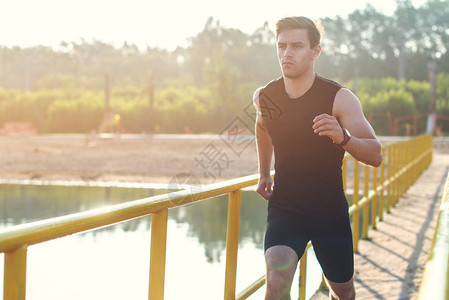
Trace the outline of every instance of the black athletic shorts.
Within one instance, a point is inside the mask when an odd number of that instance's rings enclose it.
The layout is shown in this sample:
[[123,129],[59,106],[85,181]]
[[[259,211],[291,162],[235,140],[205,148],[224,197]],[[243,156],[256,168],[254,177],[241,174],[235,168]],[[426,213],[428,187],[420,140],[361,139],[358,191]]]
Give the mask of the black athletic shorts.
[[265,251],[272,246],[283,245],[290,247],[296,252],[298,259],[302,257],[308,242],[311,241],[317,258],[320,264],[326,278],[333,282],[342,283],[349,281],[352,277],[354,272],[354,262],[352,234],[348,215],[343,218],[321,221],[306,221],[298,215],[272,207],[268,208],[267,225],[264,246]]

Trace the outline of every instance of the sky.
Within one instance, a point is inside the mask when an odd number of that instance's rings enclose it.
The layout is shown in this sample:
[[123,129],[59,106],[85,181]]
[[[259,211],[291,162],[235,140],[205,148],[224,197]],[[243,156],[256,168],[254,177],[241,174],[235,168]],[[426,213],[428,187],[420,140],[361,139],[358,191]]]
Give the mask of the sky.
[[[61,41],[72,42],[79,42],[83,39],[89,42],[97,40],[119,47],[125,42],[136,45],[141,49],[148,47],[157,47],[173,51],[177,46],[187,47],[189,38],[201,32],[209,17],[219,20],[221,25],[227,28],[235,28],[250,34],[263,25],[266,20],[273,29],[277,20],[285,16],[302,15],[314,19],[339,15],[345,16],[357,9],[364,9],[369,0],[347,0],[343,1],[327,0],[313,0],[309,1],[293,0],[277,0],[267,4],[253,0],[224,0],[220,1],[208,0],[163,0],[159,1],[147,0],[0,0],[0,46],[11,46],[28,47],[42,45],[59,49]],[[369,2],[379,11],[390,16],[396,8],[396,0],[377,0]],[[426,0],[412,0],[415,6],[421,6]]]

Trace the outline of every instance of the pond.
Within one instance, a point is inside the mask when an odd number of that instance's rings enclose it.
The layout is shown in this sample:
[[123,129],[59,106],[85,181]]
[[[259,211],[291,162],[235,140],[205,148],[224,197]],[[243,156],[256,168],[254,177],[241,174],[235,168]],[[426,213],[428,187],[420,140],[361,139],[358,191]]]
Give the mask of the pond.
[[[101,229],[67,237],[28,247],[27,274],[27,299],[45,300],[132,299],[147,299],[148,287],[151,216],[149,216]],[[225,195],[169,210],[166,266],[165,299],[223,299],[224,287],[227,209],[227,196]],[[12,185],[2,184],[0,188],[0,230],[10,226],[68,214],[108,205],[139,199],[165,193],[165,189],[70,186],[26,185]],[[237,294],[265,273],[265,265],[263,253],[263,243],[266,221],[267,202],[253,191],[242,191],[237,278]],[[320,270],[314,257],[313,251],[309,251],[309,264],[307,294],[309,298],[319,285],[321,278]],[[292,290],[292,299],[297,298],[299,280],[297,271]],[[262,299],[265,289],[264,287],[248,299]],[[0,267],[3,271],[4,255],[0,254]],[[0,272],[0,285],[3,285],[3,272]]]

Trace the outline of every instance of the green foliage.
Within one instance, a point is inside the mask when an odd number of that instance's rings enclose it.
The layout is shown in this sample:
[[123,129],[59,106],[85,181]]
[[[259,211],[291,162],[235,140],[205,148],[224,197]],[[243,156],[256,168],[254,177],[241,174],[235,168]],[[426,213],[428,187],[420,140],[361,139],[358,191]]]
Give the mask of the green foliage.
[[148,101],[141,99],[136,98],[132,99],[120,98],[111,98],[111,106],[115,113],[120,114],[120,121],[123,127],[126,131],[131,132],[139,133],[145,130],[145,121],[148,116],[149,112],[149,105]]
[[202,132],[207,130],[207,126],[210,125],[211,117],[211,111],[214,106],[213,99],[209,90],[205,89],[200,89],[193,87],[189,87],[184,89],[180,89],[170,88],[157,92],[155,96],[155,110],[154,119],[155,127],[170,133],[181,132],[188,130],[195,132]]
[[[378,79],[368,78],[359,79],[357,86],[357,94],[362,104],[366,114],[372,112],[377,113],[390,111],[395,116],[401,116],[420,112],[425,113],[428,109],[430,84],[427,82],[421,82],[412,80],[408,81],[403,80],[399,81],[390,77],[388,78],[382,78]],[[352,90],[354,89],[354,82],[350,81],[345,85]]]
[[416,111],[419,113],[425,113],[428,111],[430,98],[430,83],[428,82],[424,82],[412,80],[405,82],[405,90],[411,94],[412,94],[414,100]]
[[145,96],[145,92],[141,89],[134,86],[128,85],[126,86],[113,88],[111,92],[111,97],[114,98],[122,98],[125,100],[131,100],[139,98],[143,98],[144,94]]
[[[266,22],[251,35],[236,29],[223,27],[217,19],[209,18],[201,32],[191,38],[188,46],[170,51],[155,48],[139,49],[134,45],[125,43],[119,48],[99,41],[62,42],[60,51],[41,46],[29,48],[11,47],[0,47],[0,123],[11,121],[29,121],[41,132],[87,132],[98,127],[104,116],[104,94],[107,77],[110,89],[110,105],[115,113],[120,115],[121,125],[129,132],[154,131],[172,133],[187,132],[219,132],[250,104],[254,90],[281,75],[277,59],[273,28]],[[430,0],[416,8],[410,0],[400,0],[393,15],[385,15],[370,5],[352,12],[345,17],[340,16],[322,19],[325,29],[321,43],[323,49],[316,65],[316,72],[320,75],[342,82],[357,78],[357,87],[352,80],[346,85],[357,94],[362,103],[365,115],[384,114],[383,118],[372,122],[378,134],[389,134],[386,112],[391,112],[392,119],[409,114],[425,114],[429,108],[428,63],[432,60],[437,63],[439,72],[437,113],[449,114],[449,9],[448,0]],[[150,108],[150,87],[154,89],[154,108]],[[422,130],[424,126],[421,119],[418,127]]]
[[82,85],[83,81],[87,81],[85,77],[81,78],[69,75],[55,74],[54,75],[50,75],[46,76],[39,80],[37,85],[39,89],[52,89],[59,88],[68,90],[69,89],[73,89],[82,87]]
[[448,74],[440,73],[438,77],[437,90],[437,102],[436,100],[437,106],[437,110],[449,107],[449,72]]
[[41,132],[45,131],[44,127],[46,126],[47,114],[49,106],[55,101],[65,99],[73,99],[77,94],[79,95],[81,91],[71,90],[41,90],[33,93],[29,92],[25,93],[19,91],[13,90],[8,91],[0,88],[0,119],[4,122],[17,122],[23,121],[30,122]]
[[[437,92],[436,109],[438,114],[445,116],[449,116],[449,74],[444,74],[442,73],[438,75]],[[449,132],[449,120],[442,120],[438,122],[438,126],[440,126],[443,132]]]
[[[110,93],[110,106],[115,114],[119,114],[122,127],[129,133],[139,133],[148,130],[148,124],[151,124],[151,131],[164,133],[205,132],[219,133],[250,104],[254,90],[261,85],[255,80],[246,79],[239,69],[233,66],[230,60],[221,54],[214,54],[204,70],[207,75],[207,84],[202,87],[184,82],[165,88],[155,88],[154,95],[153,112],[150,111],[150,97],[148,85],[141,87],[128,84],[119,86],[113,86]],[[105,99],[104,92],[80,87],[89,85],[82,82],[73,82],[74,77],[57,76],[42,82],[41,86],[52,86],[55,81],[60,88],[47,88],[32,92],[24,92],[17,90],[0,88],[0,123],[12,121],[29,121],[42,133],[78,132],[85,133],[98,128],[103,119],[105,111],[104,103]],[[362,104],[366,117],[376,116],[372,122],[373,126],[378,134],[386,135],[391,132],[385,114],[390,111],[393,120],[398,117],[419,114],[426,114],[429,108],[430,90],[429,82],[410,80],[397,80],[391,77],[384,78],[359,78],[355,87],[355,81],[350,81],[344,85],[356,93]],[[449,114],[449,74],[440,73],[438,78],[436,107],[439,114]],[[425,121],[420,118],[419,131],[424,131]],[[442,128],[449,131],[449,125]]]
[[30,93],[20,93],[18,94],[13,92],[11,95],[12,97],[4,100],[0,102],[0,119],[6,122],[11,121],[21,121],[34,120],[36,116],[31,105],[34,96]]
[[[393,78],[379,78],[381,79],[365,78],[359,79],[357,84],[358,90],[357,95],[362,104],[366,117],[372,119],[371,122],[377,134],[386,135],[390,134],[390,127],[394,124],[388,124],[387,112],[391,113],[392,121],[396,118],[404,116],[409,116],[419,114],[426,114],[429,108],[430,90],[430,86],[429,82],[422,82],[413,80],[407,81],[403,80],[399,81]],[[425,128],[425,120],[421,117],[418,124],[418,132],[424,132]],[[346,85],[349,89],[354,89],[354,82],[350,81]]]
[[[273,31],[266,22],[251,35],[236,29],[223,27],[218,20],[209,17],[202,31],[190,39],[189,46],[172,51],[150,48],[142,50],[127,42],[117,48],[99,41],[62,43],[63,52],[40,46],[25,49],[0,47],[0,86],[8,88],[0,88],[0,123],[10,121],[29,121],[41,132],[87,132],[98,127],[104,116],[104,95],[106,76],[110,87],[110,105],[114,113],[119,114],[121,124],[129,133],[147,131],[150,123],[152,131],[175,133],[190,131],[218,133],[250,103],[254,90],[280,75]],[[437,110],[438,114],[449,114],[449,36],[448,32],[449,12],[447,0],[432,0],[416,8],[409,0],[397,1],[397,10],[389,17],[370,6],[357,10],[344,17],[327,18],[323,20],[325,29],[322,41],[323,50],[315,68],[320,75],[336,78],[341,82],[357,77],[357,87],[352,80],[345,85],[356,92],[363,105],[365,115],[391,113],[392,118],[414,114],[424,114],[429,110],[430,87],[427,66],[430,60],[436,61],[439,68]],[[385,119],[373,123],[377,133],[388,134],[388,125]],[[150,86],[154,88],[154,104],[152,113],[150,107]],[[405,77],[409,80],[396,80]]]
[[93,93],[86,93],[79,98],[71,100],[55,100],[48,108],[47,118],[44,130],[47,131],[62,133],[87,132],[98,127],[102,117],[104,109],[104,105],[98,96]]
[[416,113],[414,102],[413,95],[407,92],[403,89],[398,90],[392,90],[379,92],[376,96],[371,98],[367,104],[367,109],[376,112],[383,112],[390,111],[394,117],[411,115]]
[[[422,113],[426,113],[429,107],[430,89],[430,83],[413,80],[406,81],[402,80],[400,81],[390,77],[386,78],[365,78],[359,79],[357,86],[357,94],[362,104],[366,114],[373,112],[377,113],[390,111],[395,116],[402,116],[407,114]],[[346,85],[349,89],[354,90],[354,82],[350,81]]]

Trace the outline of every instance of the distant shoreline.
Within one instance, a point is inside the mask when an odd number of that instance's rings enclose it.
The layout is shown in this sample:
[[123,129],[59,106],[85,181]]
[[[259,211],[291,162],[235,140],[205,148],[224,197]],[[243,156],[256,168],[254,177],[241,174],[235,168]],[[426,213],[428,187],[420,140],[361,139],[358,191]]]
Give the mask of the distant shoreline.
[[[86,143],[84,135],[39,135],[16,137],[0,136],[0,184],[45,185],[127,187],[165,189],[178,174],[191,174],[202,186],[244,176],[257,174],[257,153],[254,139],[239,153],[234,152],[218,135],[173,135],[157,134],[152,136],[136,135],[121,135],[119,139],[104,136]],[[212,150],[212,146],[222,158],[208,169],[202,168],[201,161],[205,162],[207,151]],[[449,153],[449,138],[434,138],[435,151]],[[385,144],[406,139],[406,137],[378,137]],[[216,168],[221,162],[221,169]]]

